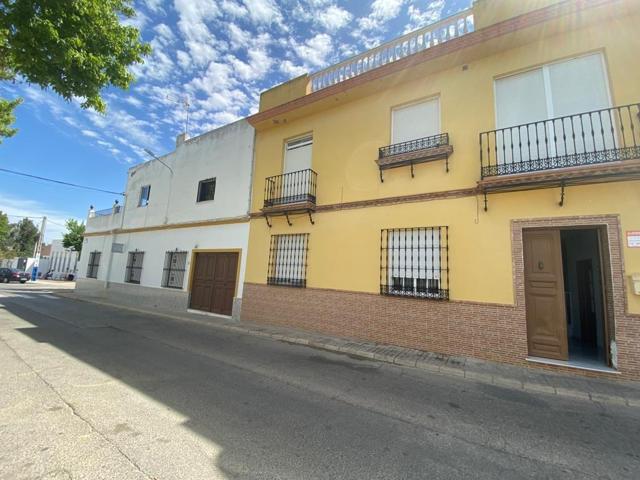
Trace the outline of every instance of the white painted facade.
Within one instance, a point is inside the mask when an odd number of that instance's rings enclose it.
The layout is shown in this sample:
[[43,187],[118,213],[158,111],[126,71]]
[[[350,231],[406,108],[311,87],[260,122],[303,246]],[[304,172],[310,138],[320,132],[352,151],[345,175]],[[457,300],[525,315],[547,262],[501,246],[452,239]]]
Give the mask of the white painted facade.
[[42,277],[50,272],[52,280],[65,280],[71,275],[76,276],[78,268],[79,260],[78,252],[64,247],[61,240],[53,240],[51,244],[51,252],[48,258],[48,264],[42,260],[46,260],[41,257],[39,264],[38,269]]
[[[79,293],[110,298],[121,303],[131,303],[137,306],[178,310],[186,310],[188,306],[190,277],[194,251],[203,250],[238,251],[240,264],[234,302],[234,318],[241,302],[249,234],[249,212],[253,158],[254,130],[245,119],[185,141],[178,137],[176,150],[162,157],[131,168],[128,172],[125,201],[106,211],[90,211],[79,269],[77,288]],[[162,284],[166,252],[187,251],[187,262],[182,289],[164,288]],[[139,285],[125,282],[128,253],[135,251],[145,252]],[[212,178],[216,179],[214,200],[197,201],[199,182]],[[87,278],[87,270],[92,252],[101,252],[96,278]],[[140,191],[147,185],[151,186],[148,205],[139,207]]]

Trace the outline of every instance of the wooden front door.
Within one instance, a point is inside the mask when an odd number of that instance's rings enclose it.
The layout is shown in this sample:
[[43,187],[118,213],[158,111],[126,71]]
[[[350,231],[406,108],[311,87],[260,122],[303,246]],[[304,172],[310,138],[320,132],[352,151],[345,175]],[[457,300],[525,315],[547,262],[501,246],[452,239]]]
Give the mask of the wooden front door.
[[554,230],[528,230],[523,231],[525,293],[528,343],[529,355],[534,356],[562,360],[568,360],[568,349],[566,317],[564,299],[564,285],[560,231]]
[[191,293],[190,308],[231,316],[235,291],[238,261],[238,253],[224,252],[209,253],[205,252],[196,253]]

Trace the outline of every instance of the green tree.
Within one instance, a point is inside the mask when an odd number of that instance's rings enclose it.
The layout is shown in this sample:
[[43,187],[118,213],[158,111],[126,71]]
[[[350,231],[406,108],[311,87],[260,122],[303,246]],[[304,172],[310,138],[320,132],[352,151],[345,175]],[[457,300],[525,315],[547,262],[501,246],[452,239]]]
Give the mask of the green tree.
[[[93,108],[99,112],[105,112],[106,105],[101,96],[101,91],[110,85],[126,90],[134,79],[128,67],[142,62],[144,57],[152,51],[149,44],[141,42],[138,28],[121,23],[121,19],[131,18],[136,15],[130,0],[0,0],[0,81],[22,79],[45,88],[50,88],[67,100],[77,97],[82,98],[82,108]],[[13,110],[21,99],[10,101],[0,98],[0,139],[13,135],[16,131],[10,127],[13,121]]]
[[0,210],[0,258],[6,258],[6,256],[9,251],[9,247],[8,243],[9,239],[10,227],[8,216]]
[[66,223],[67,232],[63,236],[62,244],[66,248],[72,248],[76,251],[80,253],[82,249],[83,242],[84,238],[85,228],[85,224],[74,219],[69,219]]
[[33,254],[35,245],[39,236],[39,230],[33,222],[29,218],[24,218],[19,222],[11,225],[8,242],[10,249],[15,252],[15,256],[22,257],[31,257]]

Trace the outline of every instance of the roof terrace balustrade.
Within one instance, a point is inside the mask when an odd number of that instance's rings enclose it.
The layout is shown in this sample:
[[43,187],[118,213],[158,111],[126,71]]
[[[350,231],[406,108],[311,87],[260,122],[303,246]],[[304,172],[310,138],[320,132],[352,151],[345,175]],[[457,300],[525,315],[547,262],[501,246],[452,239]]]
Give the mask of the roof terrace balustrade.
[[314,92],[357,76],[374,69],[429,48],[474,31],[474,17],[471,8],[400,37],[311,75],[310,86],[310,91]]

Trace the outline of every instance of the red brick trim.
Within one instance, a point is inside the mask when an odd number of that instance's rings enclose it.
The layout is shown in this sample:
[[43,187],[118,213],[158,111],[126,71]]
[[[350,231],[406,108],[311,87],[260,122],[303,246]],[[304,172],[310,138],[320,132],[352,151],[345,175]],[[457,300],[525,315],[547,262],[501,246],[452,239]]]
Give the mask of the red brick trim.
[[[323,205],[316,206],[315,211],[316,213],[372,207],[379,207],[398,204],[411,203],[446,199],[459,198],[476,195],[479,191],[476,187],[459,189],[416,194],[357,201]],[[265,215],[261,212],[254,212],[250,214],[251,218],[259,218]]]
[[277,116],[314,103],[328,97],[347,91],[365,83],[381,78],[414,66],[485,42],[489,40],[549,21],[573,11],[579,12],[591,8],[616,2],[616,0],[567,0],[514,17],[427,49],[334,85],[306,95],[283,104],[247,117],[248,122],[255,127],[261,122],[265,121]]
[[[640,380],[640,315],[628,313],[626,301],[626,289],[622,253],[622,235],[619,218],[616,214],[568,217],[512,220],[511,225],[514,292],[514,305],[460,301],[435,301],[407,298],[398,298],[369,293],[328,289],[276,287],[253,283],[244,283],[242,319],[246,321],[297,328],[331,335],[396,345],[448,355],[475,357],[488,360],[583,375]],[[604,267],[610,269],[612,314],[618,351],[618,369],[620,374],[581,371],[564,367],[535,365],[525,361],[528,355],[524,287],[522,232],[526,228],[571,227],[576,226],[592,227],[601,226],[606,227],[609,251]]]

